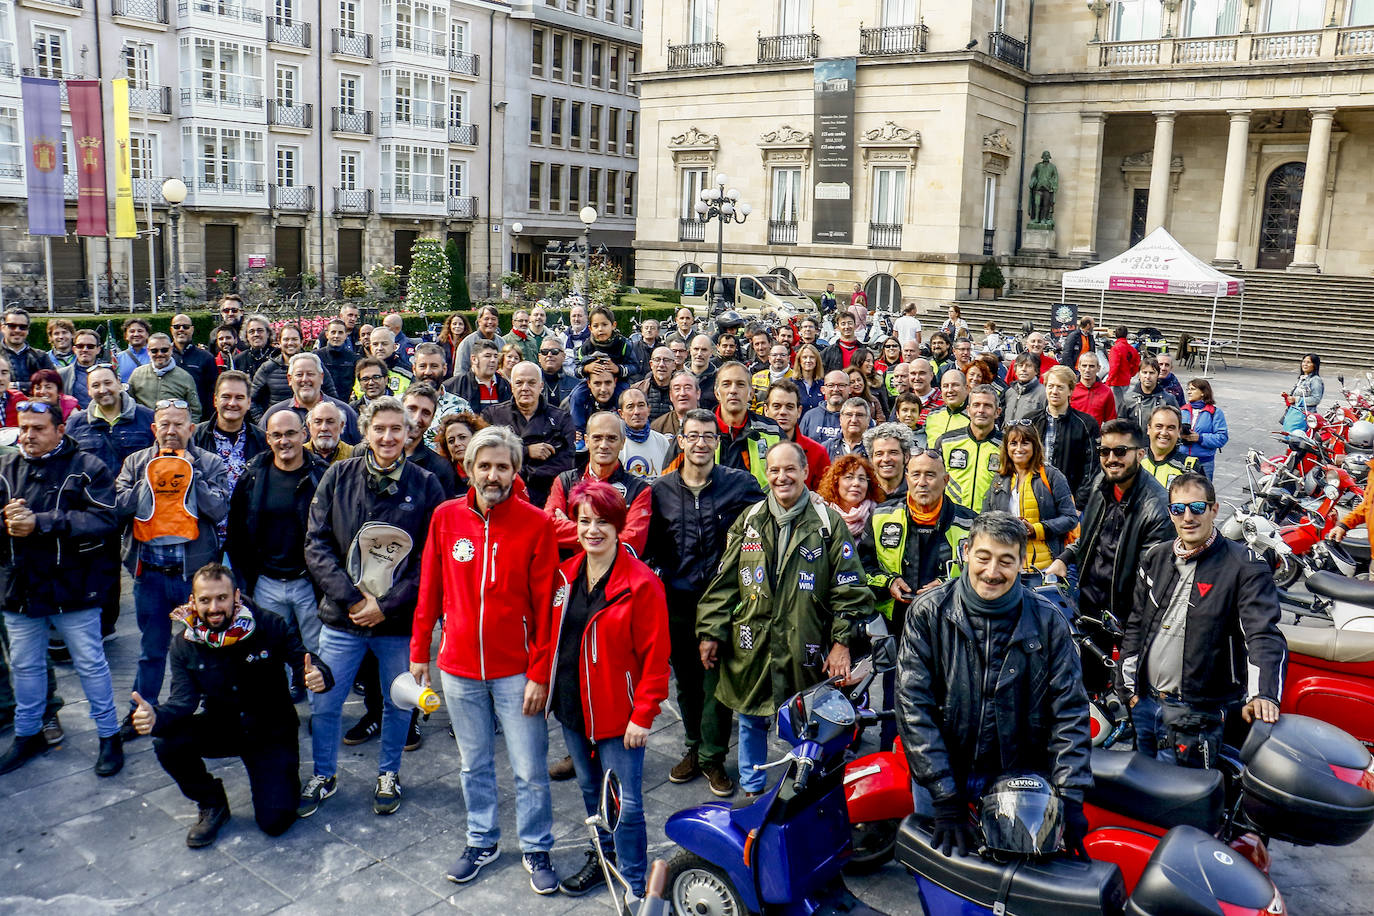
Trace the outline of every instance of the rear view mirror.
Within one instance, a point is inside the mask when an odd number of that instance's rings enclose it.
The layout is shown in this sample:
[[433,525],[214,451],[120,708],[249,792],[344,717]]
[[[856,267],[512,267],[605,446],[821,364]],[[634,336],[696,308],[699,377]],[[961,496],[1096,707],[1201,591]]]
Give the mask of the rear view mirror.
[[603,780],[600,801],[598,809],[598,826],[608,833],[614,833],[618,826],[621,816],[621,787],[619,778],[613,770],[607,769]]

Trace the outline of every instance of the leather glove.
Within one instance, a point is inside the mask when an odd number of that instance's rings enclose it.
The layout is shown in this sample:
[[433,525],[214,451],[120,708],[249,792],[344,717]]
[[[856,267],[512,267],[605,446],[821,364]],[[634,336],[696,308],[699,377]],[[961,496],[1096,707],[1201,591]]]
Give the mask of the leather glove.
[[934,827],[931,844],[934,848],[938,848],[946,856],[950,856],[953,849],[957,849],[960,856],[968,855],[970,850],[977,850],[978,840],[970,820],[969,808],[966,802],[959,798],[953,798],[935,802]]
[[1089,858],[1084,843],[1090,828],[1081,802],[1064,799],[1062,803],[1064,824],[1063,836],[1065,851],[1084,859]]

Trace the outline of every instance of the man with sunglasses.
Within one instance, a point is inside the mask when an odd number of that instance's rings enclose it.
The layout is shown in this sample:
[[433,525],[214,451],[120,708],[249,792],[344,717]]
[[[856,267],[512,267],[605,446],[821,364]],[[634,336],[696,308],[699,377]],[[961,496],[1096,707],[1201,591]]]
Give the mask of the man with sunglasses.
[[537,352],[537,361],[542,373],[545,399],[551,404],[561,405],[568,399],[578,384],[578,379],[564,371],[565,351],[561,342],[556,335],[548,334],[541,343]]
[[239,334],[242,330],[244,311],[241,297],[236,294],[226,294],[219,299],[218,308],[222,325],[227,325],[233,328]]
[[171,319],[171,336],[173,343],[172,357],[176,364],[189,374],[195,382],[198,399],[203,407],[212,403],[214,382],[218,374],[215,365],[214,356],[205,348],[194,342],[194,326],[189,316],[185,314],[178,314]]
[[1279,598],[1269,568],[1238,543],[1219,536],[1215,524],[1218,507],[1214,485],[1204,476],[1190,471],[1170,482],[1168,511],[1177,537],[1146,552],[1134,588],[1134,612],[1126,624],[1121,650],[1122,697],[1131,705],[1139,752],[1163,761],[1193,768],[1210,768],[1216,762],[1226,718],[1238,712],[1245,722],[1278,720],[1287,644],[1279,628]]
[[130,394],[142,405],[152,407],[158,402],[166,400],[182,400],[188,404],[193,424],[201,418],[201,405],[195,381],[191,375],[176,364],[172,356],[173,346],[170,336],[159,332],[149,338],[147,349],[150,359],[149,363],[136,368],[128,378],[127,387]]
[[665,346],[658,346],[649,353],[643,363],[648,370],[644,378],[632,386],[644,394],[648,404],[650,423],[672,410],[670,383],[674,368],[674,359],[671,349]]
[[1102,473],[1093,479],[1083,511],[1079,538],[1067,547],[1043,572],[1065,578],[1071,565],[1078,566],[1079,610],[1097,617],[1109,610],[1123,626],[1131,615],[1137,570],[1147,549],[1173,538],[1165,489],[1143,469],[1144,439],[1141,430],[1128,420],[1114,419],[1104,424],[1097,453]]
[[25,393],[29,391],[29,379],[32,373],[44,368],[57,369],[56,364],[46,352],[29,347],[28,341],[30,318],[28,312],[21,308],[10,308],[4,316],[3,353],[9,358],[11,365],[11,383]]
[[88,390],[87,381],[89,371],[97,365],[101,352],[99,333],[91,329],[82,329],[75,332],[73,340],[73,361],[67,365],[57,369],[63,384],[63,391],[76,397],[79,409],[86,409],[92,400]]

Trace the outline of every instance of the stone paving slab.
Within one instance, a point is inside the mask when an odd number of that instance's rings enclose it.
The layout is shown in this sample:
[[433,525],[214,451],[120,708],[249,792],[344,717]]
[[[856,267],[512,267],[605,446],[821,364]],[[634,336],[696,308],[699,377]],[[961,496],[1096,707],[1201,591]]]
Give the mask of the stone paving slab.
[[[498,741],[497,761],[503,842],[501,858],[468,887],[450,884],[442,875],[464,846],[464,809],[459,786],[459,764],[443,709],[423,725],[424,747],[406,755],[401,776],[405,801],[396,816],[376,817],[370,810],[377,744],[340,749],[340,792],[278,839],[267,837],[253,823],[246,776],[237,761],[211,761],[210,770],[224,780],[234,816],[212,848],[187,850],[183,836],[197,813],[156,763],[148,739],[131,742],[125,772],[107,781],[93,776],[96,739],[81,688],[69,665],[58,669],[67,736],[63,746],[0,780],[0,913],[87,916],[110,913],[213,913],[368,914],[456,913],[468,916],[603,916],[611,911],[604,893],[578,898],[535,896],[519,861],[512,780],[504,746]],[[1301,848],[1275,842],[1273,874],[1293,913],[1303,916],[1348,916],[1374,913],[1374,836],[1346,848]],[[1223,502],[1240,499],[1244,476],[1237,465],[1248,444],[1275,453],[1269,431],[1278,428],[1279,394],[1291,384],[1291,374],[1240,368],[1218,373],[1213,381],[1233,442],[1223,453],[1217,481]],[[682,735],[675,705],[670,700],[650,739],[644,782],[651,857],[670,857],[674,850],[663,835],[663,822],[675,810],[711,799],[703,781],[677,786],[666,781],[667,771],[680,755]],[[574,781],[554,783],[556,866],[565,874],[580,868],[587,845],[581,796]],[[919,914],[912,882],[902,869],[891,864],[872,876],[850,879],[851,889],[868,903],[893,914]],[[126,696],[137,654],[137,637],[127,587],[119,637],[107,644],[118,696]],[[301,728],[302,773],[309,773],[310,736]],[[361,701],[354,696],[344,711],[349,725],[361,712]],[[553,728],[550,759],[562,754],[561,732]]]

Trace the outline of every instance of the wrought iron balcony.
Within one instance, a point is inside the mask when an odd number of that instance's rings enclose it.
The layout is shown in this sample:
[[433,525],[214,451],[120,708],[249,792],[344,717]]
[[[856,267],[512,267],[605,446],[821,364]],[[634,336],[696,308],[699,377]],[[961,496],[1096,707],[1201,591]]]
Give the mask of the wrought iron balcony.
[[129,86],[129,111],[168,115],[171,115],[171,86],[147,86],[143,87]]
[[269,185],[269,205],[272,209],[308,212],[313,210],[315,199],[315,188],[311,186],[288,186],[277,184]]
[[400,114],[392,112],[385,112],[380,115],[380,128],[399,127],[430,129],[444,129],[447,119],[442,115],[434,117],[411,113]]
[[313,125],[313,103],[286,103],[276,100],[268,99],[267,104],[267,116],[268,124],[273,126],[304,129],[311,129]]
[[991,55],[1011,65],[1022,69],[1026,69],[1027,53],[1027,47],[1026,43],[1002,32],[995,31],[988,33],[988,50]]
[[373,193],[371,189],[357,190],[334,187],[334,205],[333,209],[335,213],[367,215],[373,212]]
[[446,199],[446,193],[442,191],[436,191],[424,189],[383,188],[380,192],[380,200],[381,204],[396,203],[411,203],[418,204],[443,203]]
[[113,16],[142,20],[164,24],[168,24],[168,10],[166,0],[114,0],[113,9]]
[[161,186],[166,179],[162,177],[132,177],[132,191],[135,201],[142,202],[146,201],[156,206],[163,207],[168,205],[162,195]]
[[78,196],[79,181],[76,173],[67,173],[63,175],[64,181],[64,197],[69,200],[76,200]]
[[262,22],[264,17],[261,9],[250,7],[227,0],[180,0],[178,7],[179,17],[186,17],[192,14],[207,14],[223,18],[255,23]]
[[202,87],[195,89],[181,88],[181,106],[189,106],[193,104],[219,104],[233,107],[259,109],[263,108],[264,100],[263,96],[235,91],[210,89]]
[[694,69],[720,66],[723,60],[724,44],[720,42],[706,42],[700,43],[668,46],[668,70]]
[[796,245],[798,238],[798,223],[794,220],[770,220],[768,222],[768,243],[774,245]]
[[816,33],[758,37],[758,62],[765,63],[811,60],[818,56],[819,48],[819,37]]
[[371,59],[373,56],[372,35],[335,28],[331,30],[332,36],[332,42],[331,49],[332,53],[361,58]]
[[208,191],[231,194],[263,194],[266,190],[266,182],[259,180],[240,178],[213,178],[201,177],[196,180],[195,185],[197,191]]
[[927,51],[929,30],[922,22],[916,25],[902,25],[860,29],[860,54],[864,56],[876,56],[919,53]]
[[448,52],[446,43],[439,37],[432,39],[409,37],[395,37],[391,35],[384,35],[380,41],[380,52],[406,51],[416,54],[426,54],[438,56],[445,56]]
[[449,142],[454,144],[475,146],[478,142],[478,124],[463,124],[451,123],[448,130]]
[[901,246],[902,224],[875,223],[870,221],[869,228],[869,242],[868,247],[872,249],[891,250],[899,250]]
[[268,17],[267,22],[267,42],[282,44],[304,49],[311,48],[311,26],[309,22],[298,20],[288,20],[277,17]]
[[449,70],[457,74],[475,77],[480,75],[480,58],[478,54],[451,52],[449,56]]
[[332,109],[332,131],[371,135],[373,131],[372,120],[372,114],[371,110],[344,109],[335,105]]
[[699,242],[704,241],[705,229],[705,223],[695,218],[679,218],[679,241],[694,241]]
[[477,198],[472,196],[456,197],[451,195],[448,199],[448,215],[451,219],[471,221],[477,217]]
[[994,255],[995,239],[996,229],[985,229],[983,235],[983,255]]

